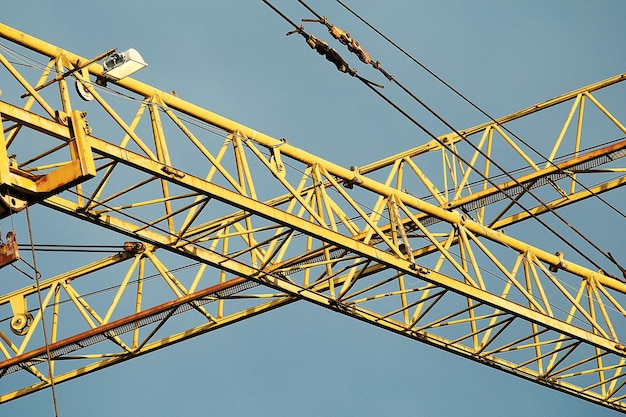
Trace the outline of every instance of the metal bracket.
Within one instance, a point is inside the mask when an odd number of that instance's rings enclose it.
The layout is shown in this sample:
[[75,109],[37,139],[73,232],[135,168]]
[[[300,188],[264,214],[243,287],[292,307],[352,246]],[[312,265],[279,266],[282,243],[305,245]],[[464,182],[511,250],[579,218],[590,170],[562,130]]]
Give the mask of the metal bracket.
[[279,148],[282,144],[273,147],[269,150],[271,151],[270,162],[273,163],[274,170],[273,171],[274,175],[282,179],[284,179],[286,175],[286,171],[284,165],[282,161],[281,154]]
[[27,333],[31,326],[33,321],[33,316],[27,309],[26,299],[21,295],[16,295],[9,299],[13,314],[10,324],[11,331],[18,336],[23,336]]
[[559,261],[557,264],[551,265],[549,267],[549,271],[554,273],[558,272],[558,270],[563,268],[564,266],[564,253],[560,252],[556,252],[554,255],[558,257]]
[[0,113],[4,118],[26,126],[45,126],[56,131],[57,137],[62,131],[62,136],[66,137],[71,157],[70,162],[44,175],[35,175],[21,169],[14,160],[14,156],[8,156],[5,140],[0,140],[0,218],[4,218],[12,213],[21,211],[29,205],[34,204],[54,194],[67,189],[96,176],[96,171],[92,153],[88,139],[91,130],[85,118],[86,112],[74,111],[70,114],[59,112],[55,115],[58,120],[54,122],[6,103],[0,102]]
[[4,189],[0,189],[0,218],[6,217],[12,213],[15,213],[25,209],[28,204],[29,203],[25,200],[17,197],[10,194],[6,188],[2,188]]
[[353,178],[349,180],[344,180],[343,184],[345,188],[352,189],[353,189],[354,185],[358,185],[362,184],[363,180],[360,177],[360,171],[359,167],[355,166],[351,166],[350,169],[354,174]]
[[126,241],[128,242],[124,242],[123,247],[124,252],[132,253],[137,254],[141,254],[145,252],[146,248],[145,244],[141,242],[134,242]]

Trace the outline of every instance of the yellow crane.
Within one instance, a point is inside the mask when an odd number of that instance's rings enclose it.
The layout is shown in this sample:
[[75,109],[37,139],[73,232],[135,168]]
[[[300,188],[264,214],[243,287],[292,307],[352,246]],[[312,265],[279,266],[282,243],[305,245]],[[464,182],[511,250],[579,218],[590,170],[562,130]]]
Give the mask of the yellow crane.
[[[515,226],[618,189],[626,182],[622,159],[626,154],[624,119],[604,107],[596,92],[616,87],[626,76],[622,73],[489,122],[429,139],[426,143],[362,166],[343,167],[290,144],[288,140],[270,136],[117,72],[123,64],[145,65],[136,51],[108,51],[90,60],[5,25],[0,25],[0,38],[47,61],[35,83],[27,79],[6,50],[0,51],[5,89],[23,90],[23,103],[4,92],[0,99],[3,139],[0,149],[0,215],[7,219],[40,206],[123,235],[115,254],[40,280],[37,265],[24,264],[18,246],[27,240],[8,233],[0,251],[2,273],[19,266],[33,281],[0,295],[0,309],[9,315],[0,331],[0,402],[6,402],[298,301],[307,302],[618,411],[626,411],[625,345],[623,340],[625,276],[599,269],[571,248],[536,245],[509,232]],[[518,120],[542,115],[559,105],[569,107],[544,161],[522,149],[506,127]],[[590,114],[610,126],[618,138],[590,149],[583,126]],[[494,173],[493,163],[503,152],[525,167],[508,177]],[[434,160],[441,164],[437,180],[424,168]]]

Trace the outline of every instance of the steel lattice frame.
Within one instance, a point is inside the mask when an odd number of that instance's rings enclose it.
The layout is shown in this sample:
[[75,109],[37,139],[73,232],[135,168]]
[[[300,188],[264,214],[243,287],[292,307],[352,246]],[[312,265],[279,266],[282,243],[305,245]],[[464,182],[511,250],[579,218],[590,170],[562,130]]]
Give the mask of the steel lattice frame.
[[[88,117],[73,109],[79,102],[68,87],[68,77],[59,77],[55,86],[36,91],[53,74],[63,74],[88,60],[2,25],[0,36],[50,60],[36,82],[30,83],[3,54],[0,62],[30,96],[22,107],[0,101],[5,146],[0,149],[0,176],[3,217],[35,203],[127,236],[134,242],[120,253],[41,282],[43,305],[30,316],[25,305],[36,305],[33,285],[0,297],[0,305],[13,313],[15,334],[0,328],[0,376],[8,389],[0,395],[1,403],[49,386],[46,348],[38,331],[42,310],[52,326],[49,344],[55,382],[65,381],[301,299],[613,409],[626,410],[625,348],[620,338],[626,312],[619,301],[626,287],[619,279],[518,239],[501,229],[623,186],[626,180],[621,159],[626,153],[626,139],[590,150],[582,126],[590,107],[621,138],[626,130],[619,117],[602,106],[594,93],[624,80],[625,74],[585,87],[490,123],[438,138],[420,146],[362,167],[345,168],[129,78],[109,84],[135,99],[119,104],[94,82],[103,80],[101,66],[94,63],[71,74],[94,98]],[[524,152],[504,127],[564,103],[571,103],[546,162]],[[500,158],[502,152],[529,169],[510,178],[494,173],[489,157]],[[79,286],[105,271],[115,295],[92,296]],[[425,173],[423,160],[435,156],[441,165],[436,177]],[[166,266],[172,254],[191,261],[190,269]],[[32,135],[41,138],[41,148],[33,146]],[[471,140],[484,154],[464,146]],[[529,197],[530,192],[540,196],[545,205]],[[525,211],[511,201],[524,202]]]

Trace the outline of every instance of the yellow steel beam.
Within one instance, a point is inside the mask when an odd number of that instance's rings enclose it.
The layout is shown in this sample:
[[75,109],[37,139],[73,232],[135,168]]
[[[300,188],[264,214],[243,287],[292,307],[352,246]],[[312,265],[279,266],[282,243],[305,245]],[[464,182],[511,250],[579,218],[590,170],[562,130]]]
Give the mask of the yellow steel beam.
[[[72,345],[79,349],[81,343],[91,344],[93,339],[99,335],[105,335],[122,327],[130,325],[141,326],[140,321],[151,316],[170,312],[181,306],[208,295],[217,293],[242,282],[242,279],[236,281],[232,280],[218,287],[211,287],[188,295],[173,302],[163,304],[94,329],[54,343],[48,347],[54,354],[54,361],[61,361],[65,363],[75,361],[77,365],[75,369],[54,375],[54,383],[58,384],[134,358],[172,345],[240,321],[291,303],[298,299],[291,297],[281,297],[219,317],[205,323],[173,334],[169,334],[165,337],[153,338],[156,334],[148,334],[141,344],[131,351],[123,352],[111,352],[109,348],[102,353],[85,355],[81,354],[73,355]],[[46,388],[50,387],[51,383],[49,379],[42,376],[39,381],[19,388],[9,392],[0,393],[0,404],[13,400]],[[3,373],[12,367],[21,366],[30,362],[42,362],[41,358],[45,356],[46,347],[41,347],[9,360],[0,361],[0,372]],[[88,361],[88,365],[83,364]]]
[[[285,224],[307,233],[318,230],[314,235],[323,240],[332,242],[335,238],[343,241],[338,245],[348,248],[353,245],[365,246],[345,236],[328,238],[330,232],[327,228],[304,222],[299,218],[214,184],[184,173],[184,171],[134,153],[128,150],[91,136],[87,136],[89,145],[94,152],[139,170],[167,180],[196,192],[224,201],[240,209],[255,213],[267,219],[282,221],[291,220]],[[438,218],[447,223],[455,225],[462,225],[475,234],[511,248],[520,253],[532,252],[542,261],[560,268],[584,279],[592,279],[621,292],[626,292],[626,285],[599,273],[569,262],[564,262],[559,257],[502,233],[488,228],[470,219],[459,213],[446,210],[408,194],[365,177],[360,177],[360,186],[380,195],[388,197],[393,196],[408,207]],[[46,119],[6,103],[0,102],[0,114],[29,126],[36,125],[40,130],[69,139],[69,131],[57,123]],[[316,158],[311,162],[325,167],[330,174],[346,181],[354,179],[355,172]],[[626,145],[626,141],[616,145],[620,150]],[[302,152],[303,158],[310,154]]]
[[[275,148],[280,146],[281,153],[309,165],[313,165],[321,159],[309,153],[203,108],[193,104],[171,94],[158,90],[151,86],[131,78],[114,81],[118,85],[145,98],[156,97],[166,106],[230,132],[237,132],[244,137],[269,148]],[[459,131],[465,137],[483,130],[490,126],[498,126],[567,101],[583,93],[590,93],[622,81],[626,80],[626,72],[589,85],[545,101],[517,112],[477,126]],[[0,37],[52,58],[62,55],[69,61],[78,63],[87,62],[85,58],[65,50],[3,24],[0,24]],[[360,171],[364,173],[370,172],[387,165],[394,160],[418,155],[428,150],[440,148],[438,141],[433,140],[427,144],[416,147],[396,155],[368,165]],[[353,178],[345,168],[323,161],[330,173],[341,178]],[[103,77],[103,69],[101,65],[95,63],[86,67],[90,73],[98,77]],[[439,136],[441,141],[447,144],[462,140],[455,133]],[[366,183],[361,186],[368,188],[374,184]]]
[[[130,125],[91,87],[85,72],[102,78],[102,67],[93,63],[77,75],[124,133],[121,147],[87,134],[77,112],[67,125],[24,78],[7,62],[5,66],[55,120],[0,102],[1,118],[14,122],[11,143],[19,129],[29,128],[70,144],[73,163],[47,178],[55,185],[37,185],[38,177],[15,166],[0,172],[5,188],[21,192],[27,199],[197,261],[215,268],[220,282],[228,282],[230,274],[279,290],[274,301],[224,316],[222,298],[216,315],[197,304],[200,272],[191,286],[184,286],[152,256],[141,258],[153,262],[172,291],[171,297],[200,313],[203,323],[189,330],[156,340],[150,333],[141,343],[136,329],[130,343],[115,333],[108,334],[116,351],[94,355],[92,364],[57,375],[61,382],[146,352],[300,298],[390,330],[609,407],[626,409],[623,399],[625,349],[619,340],[618,319],[608,307],[624,312],[614,292],[625,293],[626,284],[496,230],[529,216],[501,213],[491,227],[450,209],[467,206],[517,188],[513,181],[462,196],[474,167],[457,166],[457,154],[446,154],[437,140],[360,168],[347,169],[130,78],[114,83],[146,99]],[[402,166],[412,164],[411,157],[441,149],[457,190],[439,189],[415,164],[411,168],[433,195],[454,195],[452,199],[439,198],[438,206],[401,190],[405,176]],[[491,146],[492,132],[497,131],[511,147],[516,147],[499,125],[583,95],[604,111],[591,92],[624,80],[624,73],[497,120],[462,131],[462,136],[483,132],[482,146]],[[181,168],[181,164],[170,160],[158,105],[209,162],[209,172],[203,177]],[[51,282],[46,300],[59,299],[57,291],[65,290],[94,334],[106,330],[127,287],[130,272],[125,275],[112,305],[102,312],[87,302],[71,285],[62,280]],[[86,59],[0,24],[0,36],[52,58],[57,68],[83,66]],[[215,157],[171,110],[225,130],[229,134]],[[248,149],[288,195],[260,203],[246,154]],[[538,172],[517,180],[531,183],[583,164],[585,155],[543,170],[517,148],[518,155]],[[604,190],[624,185],[621,177],[583,191],[553,201],[550,207],[559,208]],[[138,176],[136,184],[106,195],[112,175],[123,166]],[[409,237],[397,228],[410,224],[427,238],[430,247],[407,254]],[[146,105],[150,110],[154,149],[134,131]],[[78,189],[76,202],[64,197],[63,189],[103,172],[99,184],[89,191]],[[0,402],[48,386],[47,378],[23,357],[24,364],[41,382],[0,398]],[[7,358],[17,351],[28,355],[28,344],[2,334],[0,349]],[[375,199],[370,214],[340,184],[359,187]],[[506,283],[500,286],[485,282],[478,256],[487,259]],[[566,301],[567,318],[556,317],[546,288],[551,285]],[[129,210],[156,205],[166,205],[165,215],[153,215],[143,223]],[[198,220],[215,201],[236,213],[213,215],[218,218],[201,224]],[[518,259],[513,267],[508,268],[486,244],[513,252]],[[127,325],[149,309],[138,287],[133,307],[136,316],[123,319]],[[161,183],[160,191],[132,201],[132,193],[155,180]],[[232,174],[221,161],[228,145],[233,147],[237,170]],[[287,174],[285,160],[305,164],[295,184]],[[381,184],[366,175],[387,166],[394,166],[386,182]],[[553,274],[558,269],[569,272],[577,292],[565,287]],[[425,221],[433,217],[449,227],[449,232],[431,231]],[[439,138],[451,150],[462,138],[450,133]],[[431,268],[423,265],[432,247],[442,253]],[[624,142],[604,150],[604,155],[623,154]],[[60,84],[63,109],[70,111],[69,95]],[[594,383],[576,383],[579,375],[592,375]],[[294,235],[304,234],[307,244],[296,246]],[[213,175],[219,171],[228,186],[219,186]],[[441,328],[458,329],[452,337],[439,333]],[[624,132],[623,125],[607,111],[605,115]],[[175,202],[188,198],[194,201],[175,209]],[[185,218],[181,229],[174,225],[177,216]],[[458,241],[459,261],[450,250]],[[130,150],[130,138],[143,154]],[[536,206],[531,214],[545,212],[545,206]],[[524,356],[520,360],[509,359],[510,352]],[[385,224],[383,210],[389,211],[390,224]],[[333,200],[326,189],[331,188],[339,198]],[[77,135],[67,126],[82,126]],[[583,324],[571,322],[574,316],[583,318]],[[120,197],[129,197],[118,204],[110,203]],[[578,131],[575,148],[578,153],[580,139]],[[445,311],[434,317],[430,314],[439,309]],[[389,292],[388,283],[397,286]]]
[[[191,189],[227,201],[240,208],[244,208],[261,216],[308,233],[323,241],[332,242],[353,252],[387,265],[396,270],[401,270],[408,275],[414,275],[489,305],[496,306],[501,309],[561,331],[567,328],[562,322],[496,296],[441,274],[415,266],[391,254],[353,240],[301,219],[212,184],[190,176],[171,179],[180,185],[184,184]],[[239,275],[247,277],[261,283],[325,306],[332,307],[336,305],[335,301],[317,293],[282,280],[218,254],[195,247],[180,246],[174,249],[169,246],[169,239],[151,231],[143,230],[136,233],[143,239],[165,248],[176,251],[184,256],[214,265]],[[521,253],[531,252],[540,260],[551,265],[561,265],[562,269],[586,279],[593,280],[621,292],[626,292],[626,285],[599,273],[569,262],[563,263],[559,257],[518,241],[495,231],[485,232],[482,227],[473,227],[473,221],[458,222],[473,232],[498,241],[512,248],[519,248]],[[118,149],[113,145],[94,139],[91,146],[96,151],[155,175],[161,175],[163,165],[122,149]],[[572,327],[567,329],[568,334],[587,340],[615,353],[621,354],[621,350],[614,347],[616,343]],[[132,235],[133,225],[103,214],[96,222],[124,233]],[[58,210],[76,212],[78,208],[67,201],[63,201],[57,197],[50,197],[45,204]]]
[[[107,143],[93,139],[96,151],[116,160],[133,166],[138,169],[146,171],[156,175],[162,175],[168,172],[165,165],[148,160],[138,155],[133,154],[126,150],[117,148]],[[213,191],[204,189],[194,184],[196,179],[187,176],[177,179],[182,176],[170,174],[170,179],[181,184],[186,184],[190,188],[232,203],[241,208],[249,209],[263,206],[255,202],[223,189],[218,188]],[[624,287],[621,283],[589,270],[581,269],[566,263],[554,255],[538,251],[535,247],[532,251],[537,254],[542,261],[557,265],[566,270],[577,271],[579,276],[596,279],[607,286],[623,291]],[[520,252],[530,251],[531,247],[509,237],[495,234],[495,241],[503,242],[510,247],[516,248]],[[475,226],[473,222],[464,222],[467,228],[475,233],[484,234],[484,226]],[[279,210],[271,209],[270,213],[263,214],[256,212],[267,218],[274,219],[281,217]],[[329,238],[324,238],[326,229],[322,227],[317,237],[327,241],[337,241],[337,237]],[[454,216],[453,223],[462,224],[462,218]],[[307,225],[298,227],[302,231],[310,231],[312,230]],[[413,201],[413,208],[421,206]],[[447,212],[442,213],[449,217],[448,222],[452,219]],[[235,203],[241,198],[245,200],[239,203]],[[167,243],[161,240],[161,244]],[[211,186],[213,184],[204,184]],[[443,210],[437,208],[440,212]]]

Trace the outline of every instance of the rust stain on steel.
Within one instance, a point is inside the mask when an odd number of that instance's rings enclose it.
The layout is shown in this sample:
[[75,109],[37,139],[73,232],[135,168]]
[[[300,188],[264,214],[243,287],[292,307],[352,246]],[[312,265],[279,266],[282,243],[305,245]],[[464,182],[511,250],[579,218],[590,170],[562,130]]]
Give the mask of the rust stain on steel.
[[11,231],[7,233],[6,239],[6,243],[0,246],[0,268],[8,265],[20,259],[18,245],[15,239],[15,233]]

